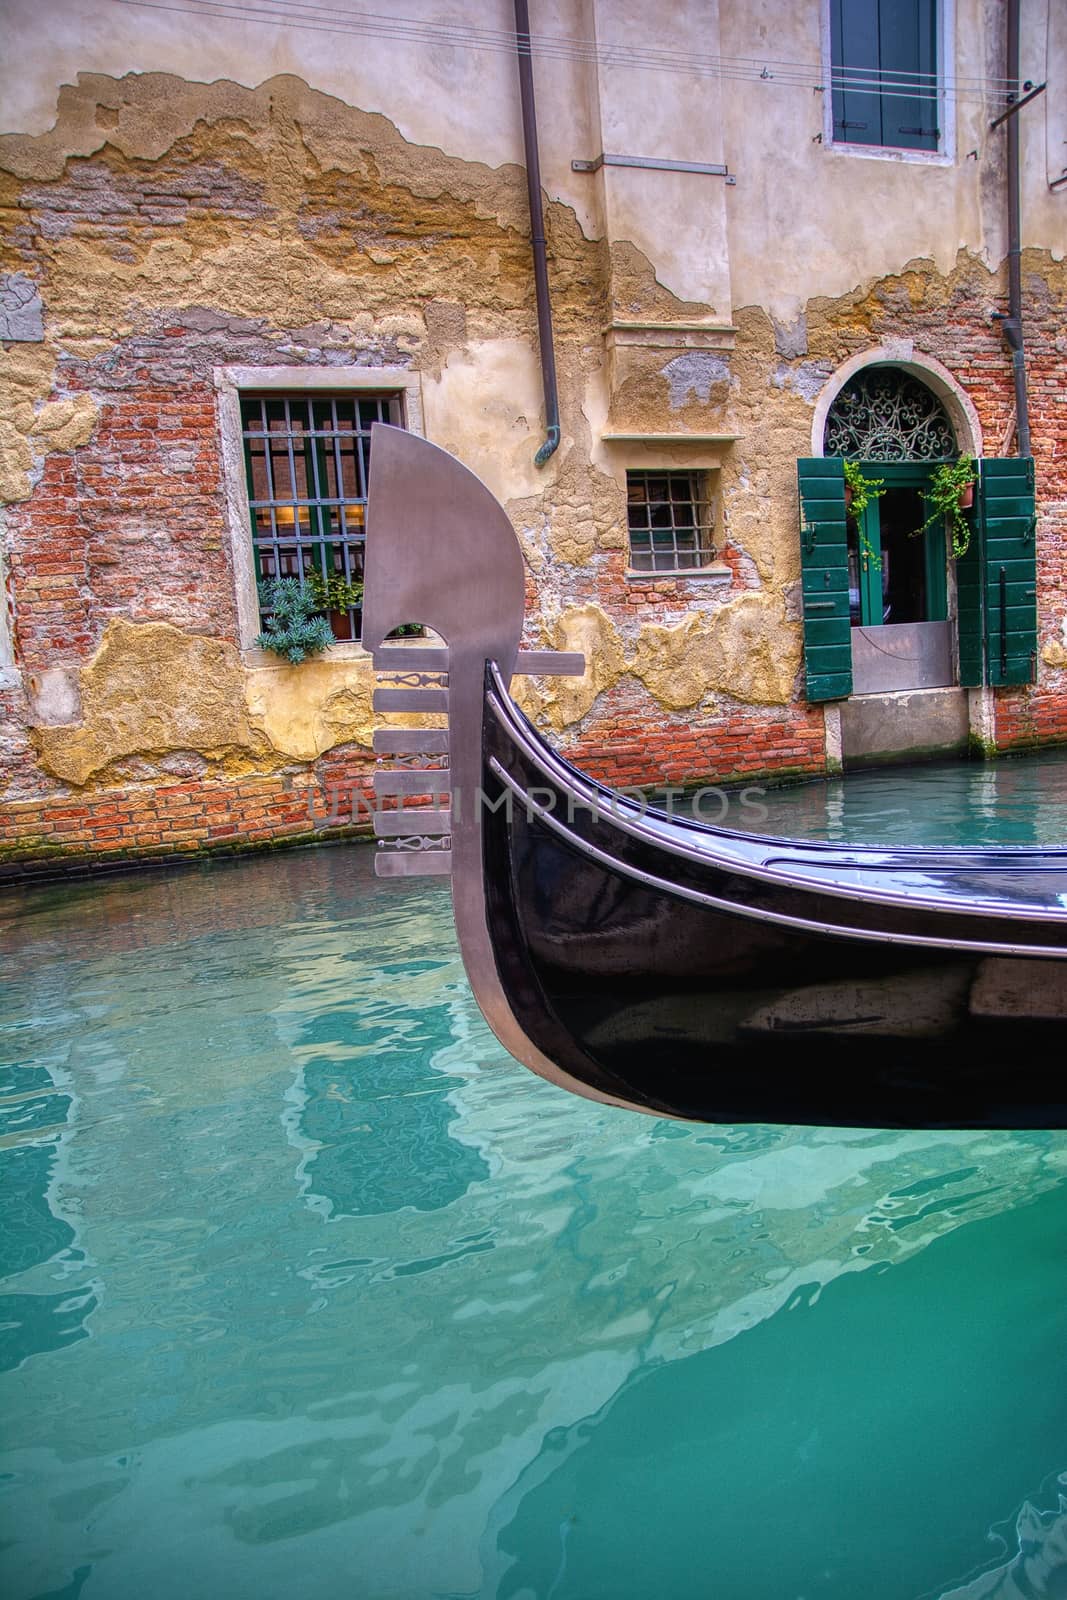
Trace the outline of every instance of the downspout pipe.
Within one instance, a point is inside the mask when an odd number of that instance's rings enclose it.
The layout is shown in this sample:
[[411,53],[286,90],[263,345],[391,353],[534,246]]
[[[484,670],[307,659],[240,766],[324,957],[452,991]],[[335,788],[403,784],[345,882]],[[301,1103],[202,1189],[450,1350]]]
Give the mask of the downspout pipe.
[[559,408],[545,240],[528,7],[527,0],[515,0],[516,48],[519,76],[539,338],[547,436],[535,456],[535,465],[542,467],[558,447],[560,440]]
[[[1018,456],[1031,456],[1031,445],[1022,320],[1019,117],[1011,114],[1007,120],[1007,163],[1009,308],[1007,316],[1000,318],[1003,333],[1011,350],[1015,395]],[[1018,86],[1020,61],[1020,0],[1007,0],[1007,77],[1011,85]]]

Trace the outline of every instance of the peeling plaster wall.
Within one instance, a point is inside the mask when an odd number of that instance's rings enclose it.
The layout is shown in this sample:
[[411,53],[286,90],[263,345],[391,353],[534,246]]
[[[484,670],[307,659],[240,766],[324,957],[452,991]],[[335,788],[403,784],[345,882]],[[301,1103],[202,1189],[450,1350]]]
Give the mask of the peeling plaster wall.
[[[11,18],[26,53],[0,152],[0,500],[17,672],[0,666],[0,852],[46,851],[50,816],[65,823],[59,848],[117,850],[139,829],[150,849],[301,831],[305,790],[370,782],[370,667],[350,646],[295,669],[239,647],[235,566],[214,379],[220,367],[406,371],[419,386],[426,434],[478,471],[508,510],[528,561],[529,641],[586,651],[585,678],[524,684],[527,711],[576,756],[612,782],[822,771],[828,756],[822,709],[802,701],[795,461],[810,452],[813,409],[841,363],[896,338],[942,362],[975,403],[992,453],[1012,434],[1011,368],[990,311],[1004,308],[1002,169],[988,139],[974,162],[923,165],[846,155],[813,143],[818,117],[801,92],[549,58],[536,61],[563,441],[544,471],[532,464],[544,430],[520,129],[511,55],[410,47],[399,74],[396,41],[369,38],[342,53],[320,39],[221,20],[205,43],[168,15],[107,7],[107,28],[87,29],[58,3],[47,52],[39,40],[39,7],[15,0]],[[1006,742],[1067,735],[1067,624],[1062,213],[1028,175],[1024,269],[1040,498],[1041,682],[1002,702],[997,733]],[[627,574],[626,470],[637,466],[705,472],[715,508],[715,569],[698,577]],[[820,6],[687,4],[671,9],[672,38],[739,55],[818,60]],[[643,40],[646,18],[635,0],[556,0],[537,19],[547,33],[626,46]],[[570,160],[608,148],[672,159],[727,160],[739,182],[638,169],[575,175]],[[994,70],[1001,20],[985,0],[958,0],[959,71]],[[681,442],[612,444],[609,434],[678,435]],[[969,139],[979,111],[960,104],[957,137]],[[139,808],[151,800],[171,821],[147,826]],[[192,792],[211,798],[191,821]]]

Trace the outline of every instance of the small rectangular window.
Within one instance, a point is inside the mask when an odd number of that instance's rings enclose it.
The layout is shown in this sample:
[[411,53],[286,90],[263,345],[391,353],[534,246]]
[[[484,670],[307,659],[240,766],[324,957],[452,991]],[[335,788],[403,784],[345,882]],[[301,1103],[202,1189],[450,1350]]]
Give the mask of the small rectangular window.
[[936,0],[830,0],[833,142],[936,152],[939,148],[941,88],[938,75]]
[[673,572],[700,569],[710,565],[714,558],[711,509],[705,473],[682,471],[632,471],[627,473],[627,504],[631,570],[642,572]]
[[371,424],[394,421],[392,396],[361,393],[274,393],[241,395],[240,406],[256,578],[294,578],[316,595],[337,639],[359,639],[360,629]]

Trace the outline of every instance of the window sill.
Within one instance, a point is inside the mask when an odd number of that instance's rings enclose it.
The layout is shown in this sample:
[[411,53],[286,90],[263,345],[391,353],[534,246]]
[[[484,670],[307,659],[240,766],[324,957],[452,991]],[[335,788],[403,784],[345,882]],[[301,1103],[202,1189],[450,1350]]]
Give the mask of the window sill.
[[955,162],[953,155],[944,151],[931,151],[863,144],[840,141],[824,142],[823,148],[831,153],[853,158],[873,159],[899,163],[941,167],[953,166]]
[[659,569],[655,571],[642,571],[627,569],[624,574],[626,582],[654,584],[660,582],[695,581],[699,583],[720,583],[732,581],[733,572],[727,564],[723,563],[704,568],[682,569]]
[[[353,641],[335,641],[325,652],[306,658],[309,662],[370,661],[370,654],[360,643]],[[254,644],[241,649],[242,664],[247,668],[289,668],[296,664],[302,666],[307,663],[292,664],[273,651],[266,650]]]

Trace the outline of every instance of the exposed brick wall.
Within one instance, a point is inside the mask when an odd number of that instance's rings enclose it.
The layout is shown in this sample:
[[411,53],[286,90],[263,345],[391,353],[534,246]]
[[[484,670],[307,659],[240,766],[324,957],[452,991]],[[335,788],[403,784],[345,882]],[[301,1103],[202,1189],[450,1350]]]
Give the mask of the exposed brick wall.
[[113,616],[135,621],[167,621],[187,631],[236,638],[235,598],[224,545],[224,502],[214,391],[200,376],[183,370],[177,382],[159,388],[146,371],[142,351],[115,347],[105,375],[90,364],[65,364],[63,394],[90,386],[102,402],[100,419],[88,444],[72,455],[49,455],[33,497],[8,511],[8,562],[15,599],[15,640],[19,662],[28,668],[87,659]]
[[[6,552],[18,662],[27,675],[55,665],[76,668],[91,659],[110,621],[167,622],[184,631],[238,642],[213,372],[220,365],[335,367],[409,366],[417,356],[418,333],[370,331],[393,322],[376,306],[363,315],[353,272],[351,319],[284,327],[208,307],[142,307],[118,334],[68,285],[69,305],[48,304],[64,327],[52,399],[90,394],[100,413],[90,440],[74,452],[47,454],[31,497],[7,509]],[[196,757],[188,774],[165,769],[184,753],[148,751],[139,770],[104,789],[79,790],[49,777],[37,763],[23,691],[0,692],[0,862],[121,859],[244,847],[363,826],[352,801],[369,806],[371,757],[354,748],[268,774],[226,778],[219,764]],[[28,185],[13,208],[9,239],[26,265],[56,262],[61,247],[98,247],[124,265],[195,227],[209,256],[218,237],[261,239],[277,226],[263,176],[231,171],[223,154],[198,158],[178,140],[166,161],[71,160],[61,181]],[[821,773],[825,761],[822,707],[744,704],[724,693],[690,712],[670,713],[632,679],[627,689],[604,695],[564,743],[574,761],[612,785],[698,784]],[[810,354],[823,372],[889,338],[909,339],[958,377],[980,414],[989,454],[1011,453],[1011,361],[990,309],[1006,310],[1003,281],[972,263],[948,280],[924,266],[836,304],[816,332]],[[1063,353],[1063,311],[1032,269],[1025,277],[1027,347],[1039,513],[1037,540],[1041,639],[1055,639],[1067,612],[1067,368]],[[636,582],[626,577],[626,552],[593,542],[585,564],[548,561],[526,584],[530,617],[558,612],[560,602],[599,605],[622,634],[650,622],[673,627],[697,607],[708,612],[770,583],[752,555],[730,542],[724,518],[722,557],[731,574],[720,583],[658,576]],[[466,241],[460,322],[481,293],[499,330],[528,336],[533,322],[525,241],[484,218]],[[997,695],[996,739],[1004,749],[1067,738],[1067,673],[1049,661],[1033,687]],[[740,339],[736,364],[760,373],[750,421],[758,427],[762,408],[799,456],[808,420],[794,394],[772,385],[766,351]],[[572,242],[572,264],[561,249],[554,269],[580,285],[557,333],[599,340],[600,319],[581,250]],[[315,179],[314,205],[301,205],[300,235],[318,239],[335,203],[343,216],[358,213],[358,200],[330,170]],[[507,298],[496,303],[483,262],[505,242],[517,265]],[[596,520],[586,463],[570,467],[576,521],[591,528]],[[412,252],[403,265],[412,298],[423,295],[427,262]],[[395,263],[382,261],[377,292],[397,294]],[[450,235],[443,225],[434,245],[443,253]],[[419,197],[412,216],[424,218],[430,203]],[[752,496],[767,506],[768,488],[752,486]]]
[[823,713],[820,707],[798,705],[787,708],[738,708],[711,728],[696,728],[682,719],[663,719],[656,729],[649,726],[648,716],[637,710],[598,719],[595,735],[566,746],[566,757],[599,780],[614,787],[668,785],[690,788],[705,783],[730,783],[749,777],[778,779],[819,775],[825,768]]
[[1067,669],[1051,667],[1040,660],[1041,644],[1051,638],[1066,647],[1067,605],[1067,352],[1064,333],[1064,308],[1050,297],[1042,280],[1032,273],[1025,277],[1026,310],[1025,325],[1028,384],[1037,509],[1037,585],[1039,624],[1039,655],[1037,683],[1025,688],[998,692],[996,711],[996,741],[999,748],[1014,749],[1067,740]]
[[177,783],[133,786],[82,796],[54,797],[10,803],[0,812],[0,880],[68,864],[108,865],[128,860],[152,860],[265,846],[275,842],[300,842],[345,833],[370,833],[369,816],[373,808],[372,763],[358,754],[346,761],[338,757],[310,769],[298,766],[282,774],[225,781],[198,779]]

